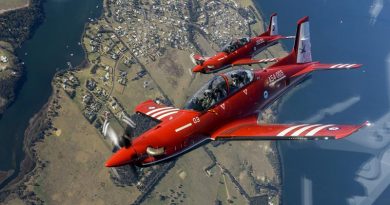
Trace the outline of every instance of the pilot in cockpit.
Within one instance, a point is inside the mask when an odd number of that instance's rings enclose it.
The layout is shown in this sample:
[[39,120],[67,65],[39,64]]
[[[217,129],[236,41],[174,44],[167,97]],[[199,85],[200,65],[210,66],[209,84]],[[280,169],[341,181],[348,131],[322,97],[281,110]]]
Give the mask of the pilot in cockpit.
[[227,92],[226,89],[224,89],[222,85],[219,86],[214,89],[214,98],[216,102],[218,102],[223,99],[227,96]]
[[208,108],[213,104],[215,103],[214,96],[213,92],[209,89],[208,89],[204,91],[203,95],[204,95],[200,102],[203,109],[207,109]]
[[235,88],[239,88],[245,85],[245,75],[244,77],[243,73],[233,73],[232,75],[231,73],[232,82],[232,86],[237,87]]
[[204,110],[209,108],[218,102],[223,99],[227,96],[227,92],[226,91],[223,87],[219,86],[217,86],[217,87],[213,89],[209,89],[205,90],[204,95],[204,97],[202,98],[200,103]]

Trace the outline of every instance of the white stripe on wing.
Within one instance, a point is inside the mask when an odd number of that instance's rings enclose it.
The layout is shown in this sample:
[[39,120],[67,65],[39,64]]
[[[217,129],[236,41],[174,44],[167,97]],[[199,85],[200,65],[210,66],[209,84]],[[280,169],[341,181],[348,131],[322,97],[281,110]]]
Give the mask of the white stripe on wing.
[[330,67],[331,68],[336,68],[341,65],[343,64],[337,64]]
[[289,132],[297,128],[302,127],[308,125],[306,124],[301,124],[303,125],[298,125],[290,127],[287,128],[282,131],[278,134],[276,135],[279,136],[284,136]]
[[304,132],[305,131],[314,127],[320,126],[322,124],[316,124],[312,125],[306,126],[302,128],[301,128],[293,133],[291,136],[298,136]]
[[330,127],[335,125],[331,124],[329,125],[324,125],[316,128],[307,133],[306,136],[313,136],[318,132],[325,128]]

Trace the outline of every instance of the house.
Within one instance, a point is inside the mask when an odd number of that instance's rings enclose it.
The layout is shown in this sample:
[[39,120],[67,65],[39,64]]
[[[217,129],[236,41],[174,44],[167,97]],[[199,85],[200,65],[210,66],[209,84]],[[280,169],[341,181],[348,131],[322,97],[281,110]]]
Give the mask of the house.
[[0,61],[3,63],[7,63],[8,61],[8,60],[7,56],[0,56]]

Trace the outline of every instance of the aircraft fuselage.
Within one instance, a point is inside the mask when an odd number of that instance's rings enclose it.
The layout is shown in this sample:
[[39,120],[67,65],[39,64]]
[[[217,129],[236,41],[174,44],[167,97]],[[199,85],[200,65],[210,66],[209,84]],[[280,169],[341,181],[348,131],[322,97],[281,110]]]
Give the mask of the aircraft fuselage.
[[[277,67],[271,69],[253,70],[253,80],[233,93],[228,93],[228,97],[206,110],[201,112],[192,110],[183,110],[171,120],[164,121],[133,140],[132,145],[137,153],[145,153],[137,163],[142,166],[152,165],[167,160],[185,153],[211,140],[210,135],[220,127],[234,120],[251,115],[256,115],[271,104],[282,95],[290,88],[300,83],[306,75],[291,78],[291,76],[307,67],[307,64],[293,65]],[[146,155],[145,151],[147,147],[159,148],[164,147],[165,151],[163,155],[157,156]]]

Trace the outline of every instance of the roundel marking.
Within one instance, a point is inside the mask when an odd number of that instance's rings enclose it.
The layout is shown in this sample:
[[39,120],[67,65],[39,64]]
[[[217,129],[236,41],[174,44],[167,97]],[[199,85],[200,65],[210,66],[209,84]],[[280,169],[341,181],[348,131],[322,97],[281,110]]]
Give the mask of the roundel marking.
[[330,131],[335,131],[341,129],[338,127],[331,127],[327,129]]
[[268,91],[266,89],[263,94],[264,99],[267,99],[269,95]]

